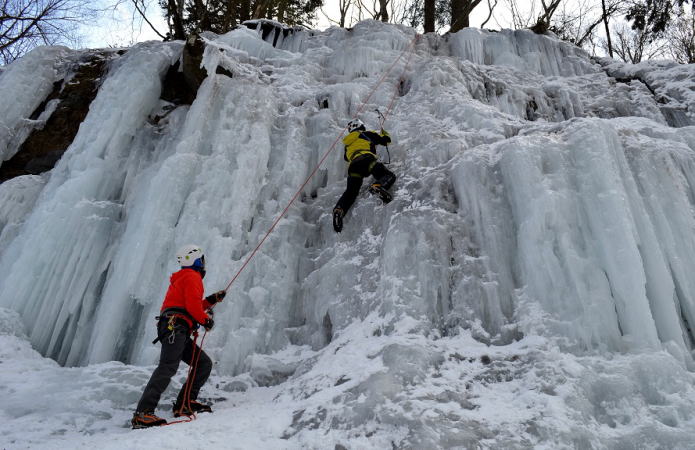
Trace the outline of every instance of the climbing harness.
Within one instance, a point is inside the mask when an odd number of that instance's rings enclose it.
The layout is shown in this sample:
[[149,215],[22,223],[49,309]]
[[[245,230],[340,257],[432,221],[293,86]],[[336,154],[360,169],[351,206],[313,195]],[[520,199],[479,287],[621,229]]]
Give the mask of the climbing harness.
[[[169,344],[173,343],[175,331],[176,323],[177,320],[181,320],[188,325],[194,323],[194,319],[187,312],[184,308],[171,307],[166,309],[159,314],[161,315],[154,317],[157,321],[164,319],[168,319],[167,329],[172,332],[169,338]],[[152,342],[153,345],[159,342],[162,338],[158,335]]]

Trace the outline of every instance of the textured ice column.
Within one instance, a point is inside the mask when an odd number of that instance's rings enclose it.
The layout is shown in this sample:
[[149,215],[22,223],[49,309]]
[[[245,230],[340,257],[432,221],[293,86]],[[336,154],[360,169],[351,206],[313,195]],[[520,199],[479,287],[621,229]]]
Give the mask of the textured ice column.
[[[411,29],[390,25],[386,28],[374,21],[364,21],[357,24],[350,33],[346,34],[344,39],[326,42],[333,50],[324,64],[330,67],[333,75],[343,75],[350,80],[363,78],[362,82],[367,80],[363,77],[381,76],[401,53],[408,48],[415,36]],[[395,68],[393,78],[400,72]],[[399,62],[405,65],[405,58]],[[367,98],[365,94],[362,98]]]
[[[28,331],[33,344],[44,353],[65,362],[69,352],[80,356],[93,333],[93,315],[105,279],[114,237],[122,212],[122,190],[129,168],[127,162],[132,149],[132,138],[143,124],[147,116],[157,104],[161,86],[160,79],[177,56],[180,44],[149,44],[137,45],[121,59],[102,86],[73,143],[55,168],[32,213],[22,231],[3,254],[0,262],[10,269],[3,272],[0,291],[0,304],[17,310],[28,325]],[[113,337],[102,335],[107,340]]]
[[565,76],[580,75],[597,72],[599,68],[591,64],[583,50],[559,40],[536,34],[528,30],[503,30],[499,32],[492,32],[471,28],[466,28],[449,36],[452,56],[468,60],[479,65],[494,65],[509,66],[521,71],[535,72],[547,76]]
[[[225,76],[211,76],[205,80],[181,127],[174,153],[163,161],[138,202],[159,204],[151,219],[128,224],[124,234],[124,240],[114,261],[119,279],[109,280],[104,295],[105,301],[99,311],[98,327],[126,339],[119,321],[111,321],[113,317],[128,321],[131,314],[128,303],[146,309],[139,321],[137,332],[151,332],[151,322],[142,320],[159,309],[168,281],[167,273],[175,270],[172,257],[177,247],[189,243],[201,245],[206,251],[209,273],[204,283],[214,289],[223,289],[222,282],[232,269],[223,263],[238,250],[255,211],[257,193],[268,156],[268,118],[271,113],[269,94],[262,86],[242,79],[231,79]],[[110,359],[118,347],[117,342],[94,341],[89,353],[90,361]],[[143,287],[138,274],[128,269],[130,253],[145,253],[137,266],[147,268],[148,288]],[[172,245],[161,249],[162,237]],[[123,303],[133,292],[137,292],[129,302]],[[254,96],[246,95],[252,86]]]
[[[480,320],[486,330],[494,335],[499,333],[507,318],[511,318],[516,307],[516,295],[515,290],[518,286],[514,265],[508,262],[513,261],[517,246],[516,228],[509,200],[505,195],[504,180],[499,170],[490,170],[490,166],[498,163],[496,152],[485,153],[489,149],[485,146],[465,157],[465,162],[454,166],[450,172],[463,223],[480,253],[483,269],[473,281],[460,280],[456,292],[464,292],[454,297],[453,301],[460,307],[470,307],[475,318]],[[472,297],[467,303],[466,297],[473,286],[479,286],[477,290],[479,298]]]
[[53,83],[61,78],[64,74],[59,73],[59,64],[74,52],[65,47],[38,47],[5,68],[0,74],[0,99],[4,99],[0,104],[0,164],[13,156],[21,144],[17,139],[21,134],[22,122],[28,120],[32,113],[50,93],[53,88]]
[[[540,302],[548,315],[543,326],[590,346],[608,346],[615,349],[630,345],[655,347],[662,341],[674,341],[681,349],[686,346],[674,298],[677,294],[666,258],[674,250],[666,231],[670,228],[690,227],[688,215],[653,214],[654,206],[645,207],[644,199],[656,194],[645,189],[645,181],[659,179],[658,175],[648,178],[655,168],[632,172],[630,162],[646,160],[658,147],[645,150],[648,140],[642,138],[639,149],[626,150],[612,124],[627,123],[581,120],[565,128],[539,128],[511,140],[465,155],[453,171],[462,214],[471,218],[482,253],[490,258],[492,271],[506,281],[498,285],[504,296],[513,296],[513,288],[521,288],[522,298]],[[680,203],[687,212],[689,184],[680,183],[671,191],[661,190],[660,204]],[[687,248],[691,246],[691,238],[686,238]],[[511,221],[513,228],[502,225]]]
[[6,181],[0,185],[0,254],[2,254],[5,248],[17,234],[21,225],[30,213],[41,191],[45,185],[46,181],[44,177],[33,175],[19,177]]
[[645,61],[638,64],[628,64],[608,58],[603,58],[599,60],[608,75],[624,81],[642,84],[647,87],[670,126],[678,127],[689,126],[695,124],[695,113],[692,108],[695,98],[695,64],[679,64],[674,61],[664,60],[655,60]]
[[[643,237],[640,248],[648,275],[647,289],[661,340],[665,342],[670,340],[682,347],[684,342],[692,349],[693,339],[691,324],[695,323],[695,304],[693,300],[695,293],[695,283],[692,276],[692,259],[695,254],[695,237],[691,231],[695,226],[695,216],[693,212],[693,194],[695,186],[695,130],[691,127],[677,130],[653,126],[647,121],[631,119],[618,122],[628,161],[640,196],[634,200],[639,201],[653,231],[649,234],[640,232]],[[635,135],[634,128],[639,128],[645,135]]]

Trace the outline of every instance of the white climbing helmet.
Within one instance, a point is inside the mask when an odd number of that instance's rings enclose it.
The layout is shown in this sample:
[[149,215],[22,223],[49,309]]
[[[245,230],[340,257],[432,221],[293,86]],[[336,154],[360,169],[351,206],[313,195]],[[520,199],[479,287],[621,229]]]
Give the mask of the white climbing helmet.
[[204,257],[203,250],[199,246],[195,245],[186,245],[179,249],[176,256],[178,263],[181,267],[189,267],[194,266],[197,260],[201,260],[199,264],[204,264]]
[[365,127],[364,123],[359,119],[354,119],[347,123],[347,128],[349,132],[352,132]]

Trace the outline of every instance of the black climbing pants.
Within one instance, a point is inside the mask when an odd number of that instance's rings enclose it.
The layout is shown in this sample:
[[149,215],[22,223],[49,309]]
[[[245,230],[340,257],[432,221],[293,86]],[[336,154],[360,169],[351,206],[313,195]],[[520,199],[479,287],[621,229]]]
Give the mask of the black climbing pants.
[[[159,363],[147,384],[137,407],[137,412],[154,411],[162,394],[168,386],[172,377],[176,374],[179,364],[182,360],[188,364],[192,364],[194,347],[189,327],[181,321],[177,321],[172,337],[172,331],[167,328],[168,318],[162,318],[158,323],[158,334],[161,344],[161,350]],[[195,356],[200,355],[190,391],[190,400],[196,400],[200,389],[209,376],[212,368],[212,361],[196,344],[195,349]],[[183,404],[186,387],[191,380],[186,380],[178,396],[176,404]]]
[[373,175],[376,181],[383,188],[387,190],[391,187],[396,180],[395,174],[390,171],[381,163],[377,161],[376,157],[369,155],[363,155],[351,162],[348,169],[347,188],[338,201],[335,207],[343,210],[345,215],[356,199],[365,177]]

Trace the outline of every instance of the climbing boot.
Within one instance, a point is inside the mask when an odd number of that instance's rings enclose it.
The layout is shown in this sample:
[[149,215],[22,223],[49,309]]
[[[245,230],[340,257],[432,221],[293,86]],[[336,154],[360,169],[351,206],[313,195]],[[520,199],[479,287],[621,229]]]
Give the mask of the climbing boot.
[[190,416],[197,413],[206,412],[212,413],[212,410],[210,406],[199,402],[194,400],[191,400],[188,405],[184,405],[174,404],[173,409],[174,415],[175,417],[186,416]]
[[392,200],[392,196],[389,192],[382,188],[382,186],[378,183],[374,183],[368,189],[371,194],[376,195],[381,199],[384,204],[388,203]]
[[333,226],[335,231],[337,232],[341,232],[343,227],[343,222],[342,220],[344,216],[344,211],[340,208],[336,207],[333,211]]
[[141,412],[135,412],[131,421],[132,429],[139,429],[163,425],[168,424],[166,420],[155,415],[153,411],[145,411]]

